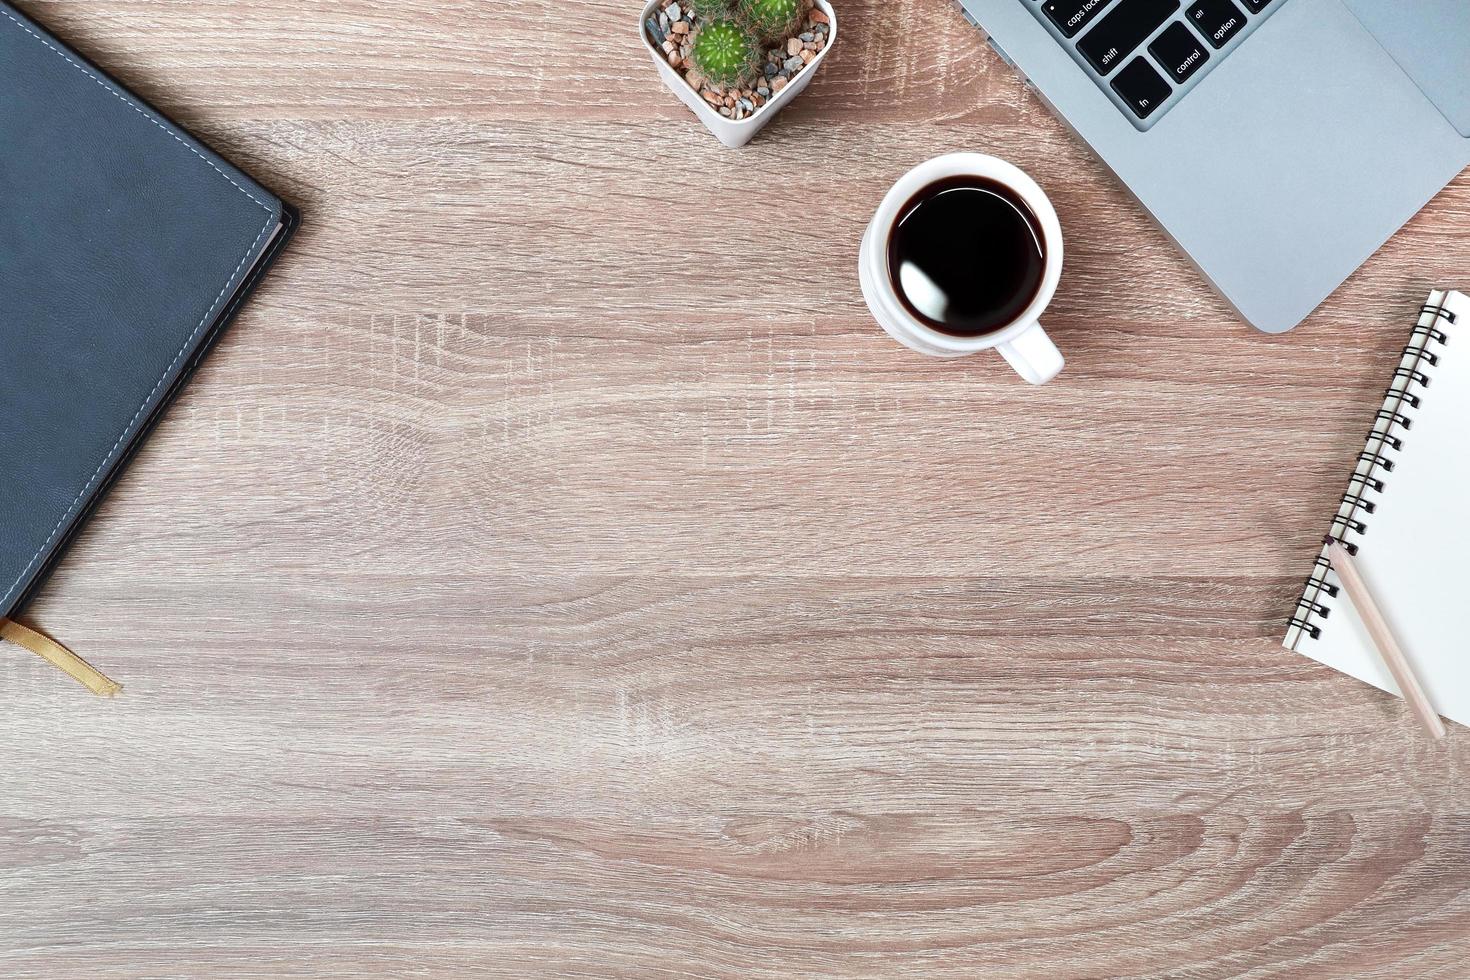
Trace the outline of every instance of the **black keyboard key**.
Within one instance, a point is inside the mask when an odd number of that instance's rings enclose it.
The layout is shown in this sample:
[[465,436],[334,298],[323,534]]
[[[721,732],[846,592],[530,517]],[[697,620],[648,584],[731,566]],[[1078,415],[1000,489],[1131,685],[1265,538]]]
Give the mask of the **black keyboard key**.
[[1047,0],[1042,6],[1042,10],[1063,34],[1066,38],[1072,38],[1083,30],[1112,0]]
[[1246,7],[1253,13],[1261,13],[1273,0],[1244,0]]
[[1222,48],[1245,24],[1245,15],[1229,0],[1200,0],[1188,9],[1188,18],[1206,39],[1217,49]]
[[1146,59],[1140,56],[1134,59],[1111,81],[1111,85],[1140,119],[1146,119],[1171,93],[1171,87]]
[[1103,17],[1079,42],[1078,49],[1099,73],[1106,76],[1179,8],[1179,0],[1120,0],[1111,12]]
[[1190,30],[1180,23],[1173,23],[1149,45],[1149,50],[1175,83],[1183,83],[1210,59],[1203,44]]

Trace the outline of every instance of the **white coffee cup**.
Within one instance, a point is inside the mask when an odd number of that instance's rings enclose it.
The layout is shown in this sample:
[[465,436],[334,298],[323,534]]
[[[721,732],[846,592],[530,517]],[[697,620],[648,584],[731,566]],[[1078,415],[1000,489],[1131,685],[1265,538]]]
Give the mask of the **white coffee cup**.
[[[863,237],[859,258],[859,278],[865,300],[878,324],[897,341],[914,350],[935,357],[959,357],[994,347],[1027,382],[1040,385],[1054,378],[1064,366],[1064,358],[1038,321],[1052,298],[1060,280],[1063,256],[1061,227],[1054,208],[1038,184],[1016,166],[986,154],[963,152],[944,155],[919,164],[899,179],[882,200]],[[901,209],[922,189],[937,181],[956,176],[974,176],[993,180],[1014,191],[1040,222],[1046,261],[1042,282],[1035,298],[1009,325],[982,336],[964,337],[943,333],[921,322],[907,309],[896,293],[888,269],[888,238]]]

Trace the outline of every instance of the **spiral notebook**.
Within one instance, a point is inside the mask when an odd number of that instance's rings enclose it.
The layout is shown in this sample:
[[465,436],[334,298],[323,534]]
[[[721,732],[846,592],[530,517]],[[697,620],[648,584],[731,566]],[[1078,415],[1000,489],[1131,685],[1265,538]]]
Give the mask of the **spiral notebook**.
[[[1470,328],[1470,297],[1458,292],[1435,291],[1423,307],[1329,529],[1355,557],[1363,575],[1436,710],[1445,717],[1470,725],[1470,532]],[[1284,644],[1288,648],[1396,695],[1400,693],[1329,563],[1324,549],[1294,613]]]

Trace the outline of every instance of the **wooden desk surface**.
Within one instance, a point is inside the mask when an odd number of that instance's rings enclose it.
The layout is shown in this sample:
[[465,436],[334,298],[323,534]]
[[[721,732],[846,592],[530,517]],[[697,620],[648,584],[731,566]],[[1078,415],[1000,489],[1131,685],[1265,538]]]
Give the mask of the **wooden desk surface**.
[[[302,236],[113,495],[29,615],[127,684],[120,700],[98,701],[17,650],[0,656],[0,973],[8,977],[454,975],[683,977],[1464,976],[1470,932],[1470,737],[1429,745],[1399,702],[1279,649],[1278,640],[1416,307],[1432,284],[1470,280],[1470,176],[1458,180],[1297,332],[1271,339],[1240,325],[1116,184],[943,0],[841,3],[838,45],[809,90],[746,150],[723,150],[657,81],[626,2],[279,0],[26,0],[25,7],[278,190],[306,213]],[[891,179],[918,160],[959,147],[995,152],[1031,171],[1054,197],[1068,236],[1067,272],[1048,323],[1070,362],[1058,384],[1031,390],[991,355],[940,364],[899,349],[867,317],[853,271],[860,230]]]

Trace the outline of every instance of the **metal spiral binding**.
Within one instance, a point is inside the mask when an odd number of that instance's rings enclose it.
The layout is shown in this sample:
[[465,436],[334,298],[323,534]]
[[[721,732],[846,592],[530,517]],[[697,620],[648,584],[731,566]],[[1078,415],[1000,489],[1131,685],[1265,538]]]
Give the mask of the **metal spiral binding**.
[[[1357,554],[1360,540],[1370,532],[1369,519],[1379,505],[1375,497],[1385,492],[1397,455],[1411,438],[1412,422],[1411,412],[1421,407],[1420,393],[1431,385],[1430,370],[1438,365],[1440,352],[1430,347],[1444,348],[1451,339],[1441,324],[1455,325],[1457,314],[1440,305],[1426,305],[1396,368],[1383,406],[1379,411],[1332,522],[1330,532],[1350,554]],[[1340,592],[1331,575],[1331,565],[1324,551],[1317,557],[1314,568],[1289,623],[1286,645],[1294,649],[1304,638],[1319,639],[1332,610],[1330,603]]]

